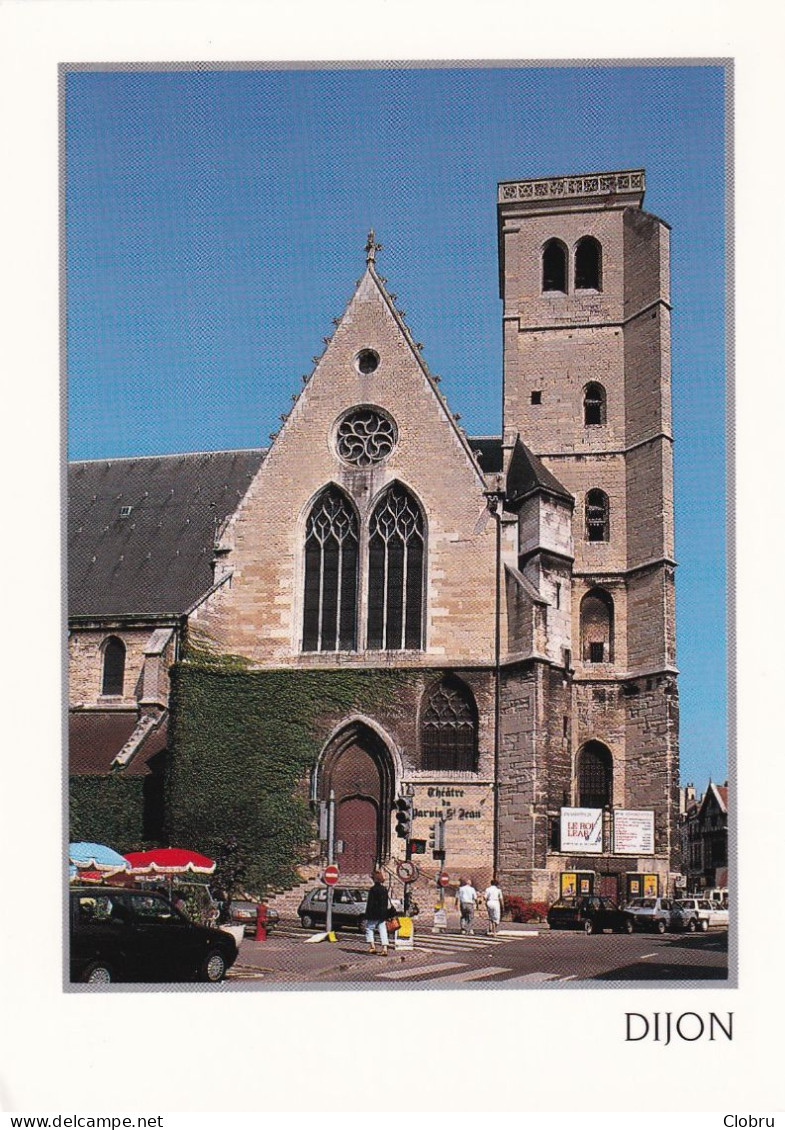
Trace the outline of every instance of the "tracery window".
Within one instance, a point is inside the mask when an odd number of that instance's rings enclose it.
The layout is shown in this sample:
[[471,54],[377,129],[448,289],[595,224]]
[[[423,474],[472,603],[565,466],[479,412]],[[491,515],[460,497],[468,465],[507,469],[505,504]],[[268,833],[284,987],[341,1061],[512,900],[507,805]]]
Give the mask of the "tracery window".
[[596,382],[591,382],[584,388],[584,424],[588,426],[606,424],[606,395],[604,387]]
[[391,453],[397,440],[396,429],[393,421],[385,414],[371,407],[354,408],[343,417],[338,425],[336,435],[336,447],[341,458],[352,465],[363,468],[378,464]]
[[303,641],[303,651],[349,651],[357,649],[358,522],[354,509],[348,499],[337,488],[329,487],[318,498],[311,511],[306,524],[305,551],[305,579]]
[[386,492],[372,513],[369,533],[368,649],[380,650],[418,649],[422,648],[424,551],[424,521],[419,505],[404,487],[395,482]]
[[600,243],[591,236],[586,236],[579,241],[575,250],[575,289],[586,289],[601,290],[602,276],[602,251]]
[[565,246],[558,239],[551,239],[545,245],[542,256],[542,288],[544,292],[548,291],[567,292],[567,252]]
[[602,490],[594,489],[586,493],[585,508],[586,536],[587,540],[595,542],[609,542],[610,526],[610,510],[608,497]]
[[102,696],[122,696],[124,687],[124,676],[126,649],[122,639],[111,635],[106,642],[104,646],[102,684]]
[[578,773],[578,807],[603,808],[612,804],[613,781],[613,765],[611,752],[601,742],[591,741],[586,744],[579,756]]
[[423,769],[475,771],[477,762],[477,738],[478,726],[476,706],[470,690],[457,678],[448,676],[429,691],[422,714],[421,729],[422,765]]

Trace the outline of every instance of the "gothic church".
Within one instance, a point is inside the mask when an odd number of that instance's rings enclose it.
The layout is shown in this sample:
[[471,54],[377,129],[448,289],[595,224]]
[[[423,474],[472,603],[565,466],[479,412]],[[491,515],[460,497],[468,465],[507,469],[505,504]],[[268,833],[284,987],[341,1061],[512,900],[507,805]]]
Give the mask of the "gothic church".
[[[549,900],[576,881],[621,898],[640,888],[669,891],[678,854],[678,707],[676,690],[668,224],[643,210],[644,171],[634,170],[501,183],[497,203],[504,354],[502,435],[473,437],[464,433],[377,269],[378,244],[369,236],[365,271],[325,348],[268,449],[73,463],[69,469],[69,751],[71,781],[111,775],[135,778],[144,800],[142,837],[154,839],[165,824],[164,765],[179,754],[171,739],[170,669],[188,632],[259,670],[406,671],[395,699],[337,715],[327,710],[307,784],[312,805],[334,791],[342,874],[358,876],[404,855],[395,831],[394,798],[412,796],[414,837],[427,840],[437,820],[445,819],[447,870],[471,874],[480,885],[495,871],[506,891]],[[594,837],[583,848],[564,833],[569,813],[598,813]],[[623,840],[638,814],[652,835]]]

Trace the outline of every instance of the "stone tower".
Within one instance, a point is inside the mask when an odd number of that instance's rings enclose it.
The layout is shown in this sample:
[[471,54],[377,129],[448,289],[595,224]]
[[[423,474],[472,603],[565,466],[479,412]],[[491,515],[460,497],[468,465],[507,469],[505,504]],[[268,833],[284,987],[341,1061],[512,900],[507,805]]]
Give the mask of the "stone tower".
[[[584,866],[617,878],[637,868],[635,859],[614,856],[610,829],[613,809],[655,811],[655,858],[638,862],[658,873],[665,884],[675,856],[678,803],[678,713],[675,674],[673,492],[670,370],[669,225],[642,210],[644,172],[632,171],[501,183],[498,196],[500,286],[503,303],[505,438],[516,434],[574,499],[571,552],[549,553],[552,579],[558,566],[568,575],[571,646],[564,649],[563,730],[558,750],[540,751],[548,766],[540,794],[532,797],[532,808],[550,821],[550,835],[537,837],[533,868],[549,875],[549,894],[557,871]],[[602,858],[564,859],[555,830],[560,792],[564,807],[603,808],[607,831]],[[566,596],[540,571],[540,596],[549,602],[548,618],[555,626]],[[520,537],[518,569],[524,574],[535,552]],[[543,883],[534,880],[531,893],[544,893]]]

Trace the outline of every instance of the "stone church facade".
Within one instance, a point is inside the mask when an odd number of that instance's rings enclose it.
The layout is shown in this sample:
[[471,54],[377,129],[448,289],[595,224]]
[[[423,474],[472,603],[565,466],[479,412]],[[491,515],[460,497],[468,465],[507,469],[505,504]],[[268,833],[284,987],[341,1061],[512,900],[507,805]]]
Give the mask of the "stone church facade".
[[[675,658],[672,445],[670,390],[669,228],[643,209],[644,173],[636,171],[502,183],[498,191],[499,255],[504,344],[503,430],[500,436],[473,437],[464,433],[377,269],[378,246],[371,233],[366,248],[366,269],[330,339],[268,449],[72,464],[69,482],[69,605],[71,774],[110,772],[155,777],[154,760],[178,755],[167,747],[169,669],[187,633],[259,669],[408,671],[397,701],[329,720],[309,779],[312,802],[335,794],[342,872],[357,875],[404,856],[393,813],[396,796],[412,796],[414,837],[427,840],[437,820],[445,818],[447,869],[483,882],[496,870],[505,889],[536,900],[554,898],[567,876],[589,877],[594,889],[625,897],[631,875],[647,875],[668,890],[678,851],[678,716]],[[603,813],[599,852],[562,849],[562,813],[572,808]],[[614,853],[614,822],[618,811],[653,813],[654,839],[644,854]]]

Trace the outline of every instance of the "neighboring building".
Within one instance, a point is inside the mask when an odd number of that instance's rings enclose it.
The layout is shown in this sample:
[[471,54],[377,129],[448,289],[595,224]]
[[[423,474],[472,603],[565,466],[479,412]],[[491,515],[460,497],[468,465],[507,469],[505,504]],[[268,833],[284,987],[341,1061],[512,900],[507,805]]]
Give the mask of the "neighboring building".
[[710,781],[705,794],[701,797],[696,795],[693,784],[687,785],[682,791],[682,802],[680,808],[680,833],[682,860],[682,872],[685,878],[687,890],[691,892],[717,888],[728,888],[728,782],[721,786]]
[[[155,772],[153,753],[176,767],[184,751],[166,748],[169,669],[186,634],[245,661],[254,672],[285,672],[401,675],[394,697],[349,709],[328,693],[316,712],[319,734],[309,777],[312,802],[335,793],[343,873],[358,874],[402,854],[392,813],[396,795],[414,796],[413,836],[426,839],[437,818],[446,817],[448,864],[484,882],[495,866],[506,889],[538,900],[580,881],[623,898],[632,874],[669,890],[678,858],[678,714],[675,659],[669,272],[669,228],[642,210],[644,173],[636,171],[502,183],[497,197],[504,343],[503,431],[500,436],[470,437],[462,430],[377,270],[373,232],[367,241],[365,274],[269,450],[76,463],[70,469],[69,558],[71,773],[96,776]],[[238,763],[237,803],[255,803]]]

